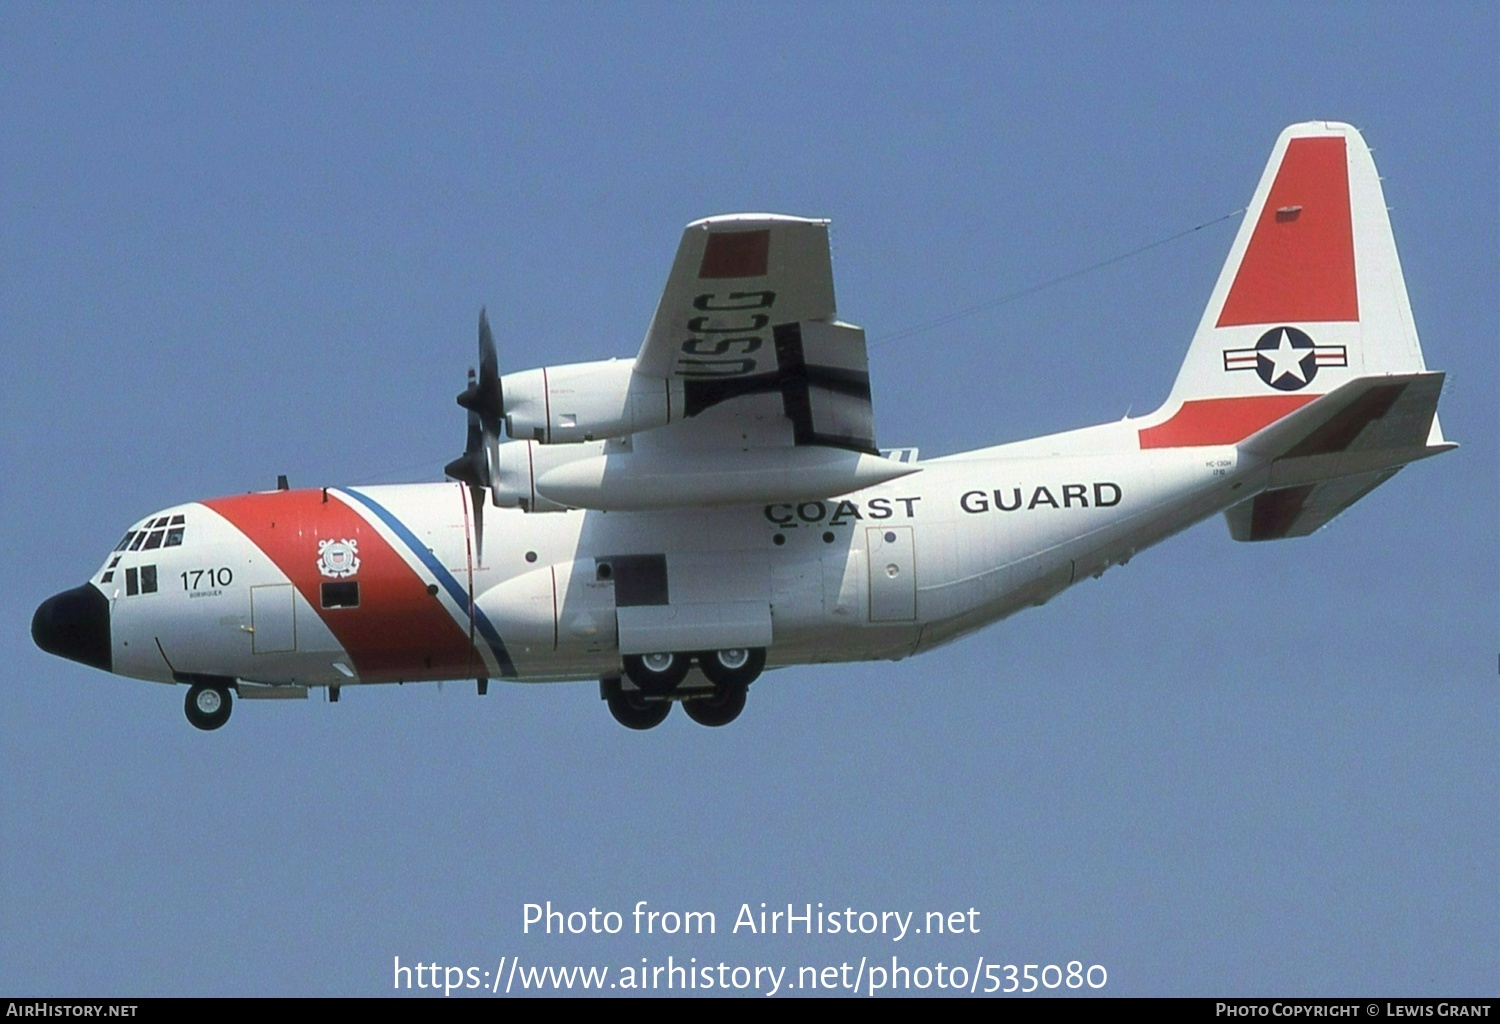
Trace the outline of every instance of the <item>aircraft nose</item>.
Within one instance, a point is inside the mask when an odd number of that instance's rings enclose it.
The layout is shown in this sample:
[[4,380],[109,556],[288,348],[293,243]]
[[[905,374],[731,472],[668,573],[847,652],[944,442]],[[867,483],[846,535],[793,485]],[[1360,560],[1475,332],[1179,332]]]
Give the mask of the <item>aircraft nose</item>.
[[91,583],[51,596],[37,608],[32,621],[32,636],[38,647],[49,653],[108,671],[112,670],[110,619],[108,598]]

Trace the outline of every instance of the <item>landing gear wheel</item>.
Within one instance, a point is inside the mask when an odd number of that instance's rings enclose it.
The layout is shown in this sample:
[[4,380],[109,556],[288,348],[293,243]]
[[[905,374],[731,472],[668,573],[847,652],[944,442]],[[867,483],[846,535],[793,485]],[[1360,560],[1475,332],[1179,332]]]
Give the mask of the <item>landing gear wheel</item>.
[[712,696],[697,698],[683,701],[683,710],[695,722],[703,726],[716,727],[726,725],[735,720],[746,706],[747,692],[744,686],[730,684],[716,686]]
[[736,686],[742,689],[749,686],[759,675],[765,666],[766,654],[764,648],[737,648],[698,653],[697,657],[700,668],[704,675],[719,687]]
[[627,655],[623,660],[625,673],[642,692],[651,695],[662,695],[672,692],[685,677],[690,667],[690,657],[679,653],[663,652],[640,655]]
[[603,694],[612,716],[621,724],[630,729],[643,730],[655,727],[663,722],[671,710],[672,702],[665,699],[650,700],[639,691],[627,691],[622,688],[618,679],[606,679],[603,686]]
[[190,687],[185,700],[185,711],[188,721],[198,729],[208,731],[218,729],[228,721],[232,708],[232,700],[227,687],[216,685],[208,685],[199,683]]

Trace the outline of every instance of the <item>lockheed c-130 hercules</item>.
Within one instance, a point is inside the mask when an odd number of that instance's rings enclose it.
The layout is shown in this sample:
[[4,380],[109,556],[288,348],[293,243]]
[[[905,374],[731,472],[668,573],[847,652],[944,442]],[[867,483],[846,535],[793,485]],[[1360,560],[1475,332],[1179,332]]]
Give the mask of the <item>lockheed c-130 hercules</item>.
[[136,522],[88,583],[45,600],[33,616],[32,635],[41,649],[118,674],[188,686],[185,713],[195,727],[215,730],[229,718],[232,691],[242,698],[306,697],[310,688],[424,680],[531,681],[596,680],[613,716],[636,730],[658,725],[677,702],[695,722],[721,726],[736,718],[761,670],[805,663],[906,658],[1034,605],[1221,511],[1236,541],[1306,536],[1410,463],[1449,449],[1435,414],[1444,375],[1425,368],[1378,176],[1364,139],[1349,125],[1316,121],[1288,127],[1279,137],[1167,401],[1153,414],[929,460],[876,448],[864,331],[836,318],[827,221],[759,214],[711,217],[686,227],[655,315],[636,358],[555,366],[502,375],[489,327],[481,313],[479,369],[458,401],[469,413],[467,451],[445,468],[451,483],[267,491],[175,505]]

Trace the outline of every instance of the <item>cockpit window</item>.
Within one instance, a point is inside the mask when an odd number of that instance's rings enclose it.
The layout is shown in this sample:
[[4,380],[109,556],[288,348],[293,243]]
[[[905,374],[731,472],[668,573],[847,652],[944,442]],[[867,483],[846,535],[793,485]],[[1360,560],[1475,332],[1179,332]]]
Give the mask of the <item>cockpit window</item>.
[[176,547],[184,544],[186,536],[186,517],[183,513],[170,516],[165,515],[151,518],[144,522],[137,528],[127,532],[113,550],[116,552],[127,551],[153,550],[166,547]]

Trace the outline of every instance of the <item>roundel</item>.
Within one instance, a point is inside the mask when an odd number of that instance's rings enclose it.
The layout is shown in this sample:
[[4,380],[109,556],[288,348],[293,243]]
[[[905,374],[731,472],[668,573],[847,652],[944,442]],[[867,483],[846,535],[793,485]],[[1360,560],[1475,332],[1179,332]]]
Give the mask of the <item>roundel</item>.
[[318,541],[319,556],[318,567],[322,575],[336,578],[354,575],[359,569],[360,561],[357,551],[357,541],[347,539],[339,540],[327,539]]
[[1317,374],[1317,358],[1314,342],[1306,333],[1294,327],[1282,326],[1266,331],[1255,344],[1257,373],[1264,382],[1279,390],[1292,391],[1306,387]]

